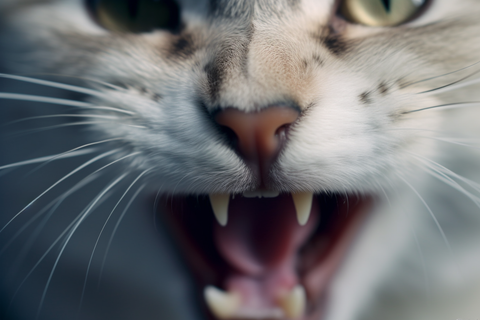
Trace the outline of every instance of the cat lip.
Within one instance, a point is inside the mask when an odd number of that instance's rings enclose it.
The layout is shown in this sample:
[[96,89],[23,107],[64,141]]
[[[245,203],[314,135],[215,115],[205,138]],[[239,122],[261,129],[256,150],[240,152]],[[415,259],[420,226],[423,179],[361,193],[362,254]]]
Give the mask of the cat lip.
[[[287,312],[281,298],[295,288],[300,287],[305,291],[306,302],[301,312],[304,316],[288,317],[298,319],[310,319],[311,315],[322,313],[322,304],[328,296],[328,288],[365,218],[371,203],[372,197],[347,196],[336,194],[331,195],[321,194],[312,196],[312,205],[310,217],[303,227],[298,223],[293,197],[289,194],[281,194],[274,198],[247,198],[240,195],[232,195],[229,205],[229,221],[225,228],[218,223],[210,204],[211,196],[184,196],[162,197],[161,203],[162,213],[170,225],[175,239],[186,254],[186,259],[202,290],[216,287],[233,305],[233,311],[226,315],[214,317],[216,319],[256,319],[275,318],[284,319]],[[240,297],[228,299],[231,293]],[[213,307],[206,299],[211,313]],[[240,299],[240,303],[235,304],[235,299]],[[302,304],[301,300],[294,307]]]

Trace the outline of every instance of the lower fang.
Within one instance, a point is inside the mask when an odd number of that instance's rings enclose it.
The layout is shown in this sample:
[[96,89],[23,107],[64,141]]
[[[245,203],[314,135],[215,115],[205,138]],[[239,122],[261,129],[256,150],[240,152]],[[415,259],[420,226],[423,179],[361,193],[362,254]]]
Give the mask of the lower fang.
[[291,319],[296,319],[300,318],[304,314],[306,306],[306,295],[305,290],[302,285],[297,285],[287,294],[280,300],[280,305],[284,312],[287,317]]
[[233,317],[237,312],[240,307],[241,300],[239,294],[226,292],[212,286],[207,286],[204,290],[204,297],[207,304],[210,310],[217,318],[222,319],[229,319]]

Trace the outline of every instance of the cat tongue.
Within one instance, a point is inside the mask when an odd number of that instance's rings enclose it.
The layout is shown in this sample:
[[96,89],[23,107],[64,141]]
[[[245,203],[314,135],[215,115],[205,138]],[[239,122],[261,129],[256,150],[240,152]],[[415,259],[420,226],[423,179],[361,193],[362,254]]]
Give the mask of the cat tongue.
[[300,226],[297,221],[294,203],[290,194],[283,194],[275,198],[253,198],[237,197],[230,201],[228,225],[224,227],[216,224],[214,231],[214,240],[219,251],[228,263],[244,276],[260,278],[270,276],[277,270],[282,270],[281,274],[295,274],[294,268],[298,250],[307,240],[314,230],[319,219],[319,205],[314,196],[310,218],[304,226]]

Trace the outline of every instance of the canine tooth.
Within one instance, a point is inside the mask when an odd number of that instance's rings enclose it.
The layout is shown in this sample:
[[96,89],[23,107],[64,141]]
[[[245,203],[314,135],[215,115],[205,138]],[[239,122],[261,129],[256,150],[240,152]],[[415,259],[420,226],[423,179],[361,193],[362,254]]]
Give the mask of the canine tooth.
[[230,198],[230,194],[210,194],[209,196],[212,209],[217,220],[220,225],[225,226],[227,225],[228,219],[228,207]]
[[240,307],[241,300],[239,295],[235,293],[231,293],[223,291],[215,287],[211,286],[207,286],[204,290],[204,297],[207,304],[210,309],[215,316],[221,319],[225,319],[232,318]]
[[280,304],[281,307],[288,318],[295,319],[300,318],[304,314],[306,306],[306,295],[305,290],[302,285],[297,285],[287,294],[281,299]]
[[302,192],[298,193],[292,193],[292,195],[297,215],[297,219],[300,225],[305,225],[310,215],[312,204],[313,197],[313,193],[311,192]]

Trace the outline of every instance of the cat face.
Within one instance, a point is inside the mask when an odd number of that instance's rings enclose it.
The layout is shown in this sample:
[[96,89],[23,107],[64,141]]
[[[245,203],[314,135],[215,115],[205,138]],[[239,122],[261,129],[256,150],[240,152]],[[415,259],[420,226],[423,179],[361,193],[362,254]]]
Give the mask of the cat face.
[[[1,1],[6,61],[21,61],[15,71],[53,73],[83,78],[92,88],[85,100],[92,142],[111,146],[102,155],[123,162],[125,171],[134,172],[159,194],[159,209],[172,226],[203,289],[212,314],[219,318],[270,317],[352,319],[407,245],[409,228],[420,220],[409,199],[416,196],[417,188],[429,189],[427,174],[418,162],[428,163],[445,152],[435,139],[450,119],[442,113],[423,111],[434,106],[474,100],[477,93],[472,89],[441,96],[442,87],[470,74],[478,58],[480,5],[475,1],[434,0],[418,4],[418,14],[389,26],[364,25],[344,11],[348,1],[172,1],[178,13],[178,21],[154,30],[118,30],[119,21],[107,22],[98,1]],[[292,120],[278,122],[265,140],[280,141],[266,157],[257,131],[270,125],[282,109],[294,114]],[[411,217],[401,216],[401,210],[413,207]],[[393,205],[389,209],[384,200],[390,195]],[[253,157],[245,149],[254,144]],[[222,118],[233,112],[233,122]],[[221,287],[229,293],[217,291],[210,286]],[[237,118],[249,117],[239,126]],[[393,249],[384,254],[385,243]]]

